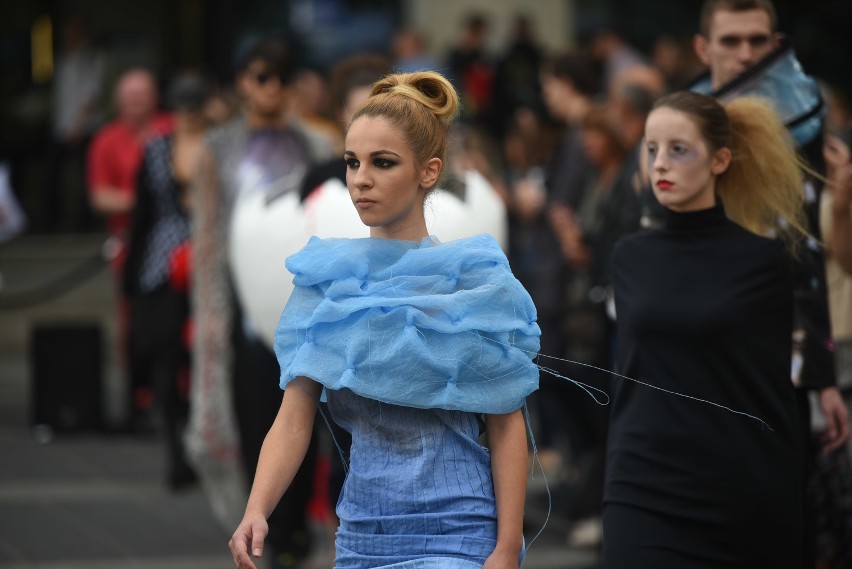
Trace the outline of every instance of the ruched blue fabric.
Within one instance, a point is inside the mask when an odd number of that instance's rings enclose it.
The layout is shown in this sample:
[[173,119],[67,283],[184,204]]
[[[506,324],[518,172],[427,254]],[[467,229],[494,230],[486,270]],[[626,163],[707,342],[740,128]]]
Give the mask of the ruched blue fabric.
[[409,407],[467,411],[478,413],[507,413],[522,407],[526,396],[538,388],[538,370],[532,360],[538,352],[540,331],[533,301],[511,272],[505,255],[493,237],[484,234],[445,243],[430,237],[418,242],[374,238],[354,239],[311,239],[303,249],[288,258],[285,265],[294,275],[294,290],[285,308],[276,331],[275,349],[281,368],[281,388],[297,376],[308,376],[331,390],[347,388],[359,395],[385,403]]

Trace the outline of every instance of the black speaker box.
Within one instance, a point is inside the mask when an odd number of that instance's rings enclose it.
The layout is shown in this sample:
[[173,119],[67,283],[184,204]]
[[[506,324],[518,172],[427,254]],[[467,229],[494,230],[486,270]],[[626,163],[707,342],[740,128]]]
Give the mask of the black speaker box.
[[101,328],[96,324],[52,324],[34,326],[31,337],[31,421],[33,426],[47,426],[56,432],[74,432],[103,429],[102,387],[103,352]]

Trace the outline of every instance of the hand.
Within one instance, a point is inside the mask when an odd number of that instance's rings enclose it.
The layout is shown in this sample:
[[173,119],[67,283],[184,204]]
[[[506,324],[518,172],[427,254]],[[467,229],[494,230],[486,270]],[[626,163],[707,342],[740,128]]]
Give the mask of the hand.
[[555,203],[550,206],[548,213],[549,220],[559,243],[564,258],[568,260],[577,268],[586,268],[591,260],[591,253],[585,243],[584,237],[576,215],[573,210],[562,204]]
[[849,215],[850,204],[852,206],[852,163],[848,163],[837,167],[833,172],[830,178],[832,193],[832,206],[836,215]]
[[576,215],[573,209],[563,203],[555,202],[549,205],[547,213],[551,225],[554,231],[558,236],[571,229],[577,225],[576,219]]
[[819,396],[819,402],[821,410],[826,420],[826,430],[823,436],[823,452],[828,453],[834,451],[842,446],[847,442],[849,435],[849,421],[847,408],[838,388],[834,387],[829,387],[820,391]]
[[545,204],[546,194],[543,188],[533,181],[526,179],[522,179],[517,183],[513,189],[514,199],[514,207],[519,216],[526,222],[532,222],[543,208]]
[[826,165],[829,178],[837,168],[849,163],[852,156],[849,146],[839,137],[832,135],[827,135],[823,147],[823,155]]
[[[229,541],[229,547],[233,558],[238,569],[257,569],[252,557],[258,558],[262,556],[264,540],[268,532],[268,525],[266,519],[260,515],[251,515],[247,513]],[[250,556],[249,547],[252,552]]]
[[502,548],[498,544],[498,546],[487,559],[482,569],[518,569],[520,562],[520,551]]

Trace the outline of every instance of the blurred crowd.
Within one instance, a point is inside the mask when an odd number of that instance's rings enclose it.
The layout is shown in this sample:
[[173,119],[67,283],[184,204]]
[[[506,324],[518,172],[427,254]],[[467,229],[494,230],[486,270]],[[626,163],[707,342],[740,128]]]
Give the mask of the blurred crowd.
[[[509,227],[507,251],[513,271],[534,298],[542,331],[541,364],[559,374],[605,389],[609,376],[588,366],[612,369],[613,323],[608,257],[619,236],[659,224],[662,212],[644,178],[639,151],[646,117],[661,94],[685,87],[705,71],[691,46],[662,35],[649,52],[637,50],[617,29],[600,24],[574,49],[553,54],[539,44],[534,23],[522,15],[514,19],[510,41],[497,53],[488,49],[489,20],[475,13],[464,21],[449,53],[434,54],[418,29],[399,28],[384,52],[354,54],[325,69],[300,65],[282,38],[266,39],[240,51],[232,84],[217,84],[195,69],[162,78],[143,68],[125,69],[114,85],[105,84],[101,56],[88,44],[83,20],[66,21],[54,82],[52,143],[46,153],[39,229],[61,231],[107,230],[110,240],[110,262],[120,294],[118,310],[127,383],[126,427],[135,432],[161,431],[169,453],[168,483],[175,491],[202,480],[227,528],[241,509],[244,497],[227,489],[251,479],[262,439],[278,408],[277,363],[270,349],[259,340],[234,291],[228,249],[234,204],[246,191],[297,193],[303,201],[330,179],[346,179],[342,154],[345,123],[375,80],[392,71],[438,70],[450,78],[463,97],[463,114],[454,145],[454,171],[478,170],[505,203]],[[570,521],[569,546],[598,547],[607,410],[572,384],[543,373],[540,390],[529,404],[541,465],[552,487],[554,513]],[[320,444],[301,480],[302,492],[290,491],[269,540],[280,566],[293,566],[311,550],[303,513],[322,511],[335,497],[316,489],[316,480],[342,475]],[[850,100],[825,83],[826,133],[827,178],[849,176]],[[841,388],[852,389],[852,330],[835,332]],[[106,122],[95,104],[106,90],[113,92],[115,114]],[[850,276],[841,266],[829,272],[829,288],[850,287]],[[848,320],[848,302],[831,304],[838,322]]]

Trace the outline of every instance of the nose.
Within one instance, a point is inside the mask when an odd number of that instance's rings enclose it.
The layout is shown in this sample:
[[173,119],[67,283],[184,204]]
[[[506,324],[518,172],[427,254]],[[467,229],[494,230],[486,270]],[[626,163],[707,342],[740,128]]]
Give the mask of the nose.
[[372,184],[371,179],[367,170],[362,164],[353,170],[349,170],[351,176],[352,184],[355,187],[361,189],[369,188]]
[[668,168],[668,162],[665,156],[666,153],[658,150],[656,154],[653,158],[652,162],[652,166],[653,170],[659,172],[666,171]]
[[754,58],[755,52],[752,46],[749,41],[741,41],[738,47],[737,52],[737,57],[740,62],[746,64],[753,62]]

